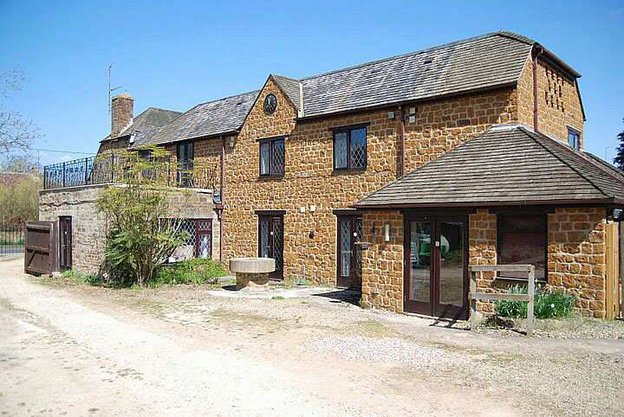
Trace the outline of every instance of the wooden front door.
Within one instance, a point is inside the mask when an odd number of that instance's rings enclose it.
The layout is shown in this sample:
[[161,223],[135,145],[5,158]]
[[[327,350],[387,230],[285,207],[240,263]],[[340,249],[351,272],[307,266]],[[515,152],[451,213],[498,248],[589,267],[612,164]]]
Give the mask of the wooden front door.
[[283,280],[283,254],[284,234],[283,215],[259,215],[259,227],[258,240],[259,244],[258,253],[259,257],[275,258],[275,271],[270,274],[270,279]]
[[361,241],[362,231],[362,221],[361,217],[351,216],[337,216],[337,286],[357,289],[361,290],[361,274],[362,270],[361,253],[361,247],[357,244]]
[[404,311],[440,317],[459,319],[467,318],[468,275],[467,270],[467,239],[466,216],[439,216],[417,217],[407,215],[405,227],[405,244],[406,264],[404,280]]
[[59,219],[59,266],[62,271],[67,270],[72,268],[72,218],[69,216],[61,216]]

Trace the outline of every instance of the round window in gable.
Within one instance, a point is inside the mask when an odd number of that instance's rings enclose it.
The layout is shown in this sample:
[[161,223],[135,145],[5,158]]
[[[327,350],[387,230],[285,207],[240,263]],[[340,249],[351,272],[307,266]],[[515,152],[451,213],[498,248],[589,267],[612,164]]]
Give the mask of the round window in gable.
[[266,114],[273,114],[275,111],[277,107],[277,98],[274,94],[270,93],[265,97],[264,102],[264,110]]

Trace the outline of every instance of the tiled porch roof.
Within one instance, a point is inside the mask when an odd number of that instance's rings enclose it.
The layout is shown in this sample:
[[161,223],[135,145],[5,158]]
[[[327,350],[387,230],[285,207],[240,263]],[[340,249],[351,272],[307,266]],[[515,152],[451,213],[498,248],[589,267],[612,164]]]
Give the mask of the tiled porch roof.
[[561,142],[522,126],[509,126],[501,125],[493,128],[366,197],[354,205],[359,208],[488,206],[591,203],[602,204],[624,204],[624,176],[594,157],[573,149]]

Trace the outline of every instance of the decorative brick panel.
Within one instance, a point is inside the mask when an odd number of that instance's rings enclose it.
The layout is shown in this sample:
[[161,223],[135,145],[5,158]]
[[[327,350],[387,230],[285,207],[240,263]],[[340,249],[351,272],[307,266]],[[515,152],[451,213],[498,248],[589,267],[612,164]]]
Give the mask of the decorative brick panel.
[[[538,100],[538,130],[543,133],[566,142],[568,133],[567,126],[573,127],[581,133],[581,148],[583,148],[583,133],[584,121],[577,83],[567,78],[559,71],[538,60],[537,74],[538,78],[537,96]],[[533,62],[529,57],[518,82],[518,120],[522,123],[533,127]]]

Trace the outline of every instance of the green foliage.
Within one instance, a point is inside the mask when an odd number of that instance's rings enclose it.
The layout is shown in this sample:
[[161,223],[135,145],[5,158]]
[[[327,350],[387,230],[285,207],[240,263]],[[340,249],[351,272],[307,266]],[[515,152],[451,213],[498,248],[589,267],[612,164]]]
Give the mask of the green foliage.
[[95,285],[102,285],[102,280],[98,276],[89,274],[85,274],[81,272],[73,270],[68,270],[63,272],[63,277],[80,284]]
[[[97,203],[99,210],[105,214],[109,223],[109,234],[106,242],[104,267],[108,280],[124,285],[136,284],[143,286],[152,279],[157,268],[164,263],[174,250],[188,238],[188,234],[180,229],[182,223],[181,219],[163,220],[172,214],[168,212],[167,199],[170,189],[165,186],[169,153],[160,148],[151,147],[134,151],[119,151],[116,156],[123,166],[120,185],[109,187],[103,191]],[[149,153],[151,157],[145,158],[140,151]]]
[[[577,297],[559,289],[547,289],[542,287],[536,290],[534,312],[536,318],[544,318],[565,317],[571,315]],[[528,302],[518,301],[498,301],[494,304],[497,315],[505,317],[522,318],[527,318],[527,308]],[[527,294],[527,287],[524,285],[514,285],[507,291],[511,294]]]
[[218,278],[228,275],[222,265],[210,259],[190,259],[170,265],[163,265],[157,270],[154,280],[147,284],[154,287],[163,285],[186,284],[192,284],[196,285],[203,284],[217,284]]
[[38,203],[39,191],[42,187],[40,178],[34,175],[29,175],[23,180],[5,187],[0,187],[0,221],[6,224],[15,224],[22,223],[28,220],[36,220],[38,217]]

